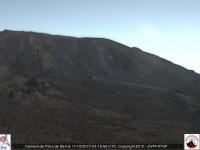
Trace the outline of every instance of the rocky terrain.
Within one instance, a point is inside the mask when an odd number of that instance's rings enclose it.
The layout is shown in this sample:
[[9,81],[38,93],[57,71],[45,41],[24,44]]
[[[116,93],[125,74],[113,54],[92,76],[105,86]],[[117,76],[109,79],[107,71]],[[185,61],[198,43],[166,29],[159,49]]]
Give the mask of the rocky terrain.
[[183,143],[183,133],[199,133],[200,129],[200,90],[200,75],[155,55],[147,53],[135,47],[131,48],[108,39],[98,38],[78,38],[30,32],[21,32],[5,30],[0,33],[0,129],[1,133],[11,133],[13,143],[124,143]]

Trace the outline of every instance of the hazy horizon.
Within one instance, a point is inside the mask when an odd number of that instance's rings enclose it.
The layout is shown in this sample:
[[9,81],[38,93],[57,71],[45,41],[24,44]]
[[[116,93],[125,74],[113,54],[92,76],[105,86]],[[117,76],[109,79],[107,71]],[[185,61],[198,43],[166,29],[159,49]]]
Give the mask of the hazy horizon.
[[37,0],[24,0],[18,1],[6,0],[2,0],[0,7],[0,16],[3,21],[0,24],[0,30],[6,29],[11,30],[30,31],[69,36],[82,37],[102,37],[111,39],[131,47],[138,47],[143,50],[157,55],[182,66],[200,73],[200,62],[199,58],[200,54],[200,35],[198,34],[200,30],[199,26],[200,26],[199,18],[200,14],[200,1],[196,0],[187,1],[179,0],[170,0],[166,1],[152,0],[121,0],[117,1],[113,0],[59,0],[61,1],[45,0],[41,1]]

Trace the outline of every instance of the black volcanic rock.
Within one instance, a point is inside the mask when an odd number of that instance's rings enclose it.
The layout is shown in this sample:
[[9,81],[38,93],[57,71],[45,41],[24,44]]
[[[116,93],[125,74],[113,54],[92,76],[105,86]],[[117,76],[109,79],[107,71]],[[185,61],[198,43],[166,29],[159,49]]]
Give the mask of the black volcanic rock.
[[13,133],[13,142],[24,143],[56,142],[61,143],[131,143],[177,143],[182,142],[183,134],[189,132],[193,132],[198,133],[200,120],[195,118],[199,118],[200,102],[200,76],[194,72],[152,54],[147,53],[135,47],[131,48],[108,39],[98,38],[78,38],[30,32],[6,31],[0,32],[0,107],[0,122],[4,122],[0,126],[0,130],[5,133]]
[[72,78],[76,79],[87,78],[91,76],[101,79],[125,82],[131,83],[148,84],[168,87],[178,89],[183,89],[195,91],[194,84],[199,83],[200,78],[196,73],[187,70],[166,60],[160,58],[154,55],[146,53],[137,48],[130,48],[126,46],[107,39],[89,38],[77,38],[57,36],[52,36],[45,34],[40,34],[29,32],[17,32],[5,31],[0,33],[0,60],[2,64],[9,65],[9,69],[14,73],[21,74],[32,77],[42,76],[41,75],[60,78]]

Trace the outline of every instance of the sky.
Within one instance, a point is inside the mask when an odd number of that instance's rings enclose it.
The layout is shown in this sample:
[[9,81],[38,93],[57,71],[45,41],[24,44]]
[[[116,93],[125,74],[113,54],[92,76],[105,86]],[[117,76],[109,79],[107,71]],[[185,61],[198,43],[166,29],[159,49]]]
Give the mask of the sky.
[[82,37],[102,37],[111,39],[132,47],[138,47],[147,52],[152,53],[169,60],[173,62],[200,73],[200,0],[0,0],[0,31],[5,29],[42,32],[53,34],[57,34],[69,36]]

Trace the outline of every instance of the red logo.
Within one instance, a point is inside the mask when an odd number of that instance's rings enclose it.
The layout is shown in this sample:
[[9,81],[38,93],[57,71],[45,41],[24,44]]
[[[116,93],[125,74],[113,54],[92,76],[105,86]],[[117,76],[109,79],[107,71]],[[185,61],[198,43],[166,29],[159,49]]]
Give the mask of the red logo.
[[5,136],[0,136],[0,140],[3,144],[7,139],[7,137]]

